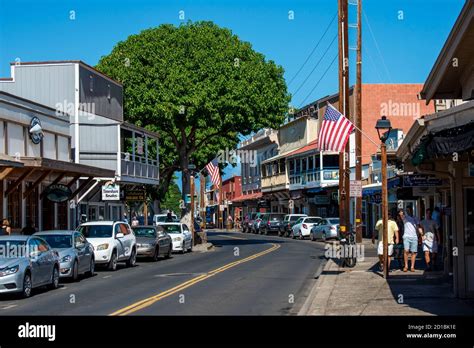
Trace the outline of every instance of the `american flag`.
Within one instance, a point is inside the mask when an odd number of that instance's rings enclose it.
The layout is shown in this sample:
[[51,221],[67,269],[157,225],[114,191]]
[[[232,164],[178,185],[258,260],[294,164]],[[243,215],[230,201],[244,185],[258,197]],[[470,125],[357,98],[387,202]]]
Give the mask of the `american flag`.
[[215,188],[219,188],[220,184],[220,176],[218,163],[216,158],[206,165],[206,168],[211,178],[211,182],[217,187]]
[[354,128],[354,125],[343,115],[330,104],[328,103],[319,134],[318,139],[318,146],[321,151],[328,151],[343,152],[350,135]]

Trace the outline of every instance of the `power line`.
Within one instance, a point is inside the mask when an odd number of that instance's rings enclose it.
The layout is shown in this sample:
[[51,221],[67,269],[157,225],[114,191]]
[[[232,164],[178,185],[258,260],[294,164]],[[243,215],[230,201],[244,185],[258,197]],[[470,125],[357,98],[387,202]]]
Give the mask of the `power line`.
[[383,56],[379,47],[376,39],[371,27],[367,16],[364,10],[363,13],[363,14],[368,27],[375,45],[380,57],[384,68],[386,72],[389,79],[389,82],[392,82],[391,76],[385,63]]
[[338,34],[336,34],[327,48],[319,60],[308,75],[306,77],[304,80],[293,94],[293,96],[297,94],[301,89],[313,73],[319,65],[335,41],[338,36]]
[[301,103],[300,106],[301,104],[300,108],[303,106],[306,101],[311,95],[325,76],[336,60],[338,56],[338,54],[336,54],[334,58],[331,62],[330,64],[324,72],[323,74],[316,84],[305,98]]
[[291,79],[288,84],[288,86],[290,85],[302,70],[313,54],[316,50],[319,45],[331,26],[337,16],[337,11],[336,13],[328,25],[325,31],[319,40],[306,59],[302,65],[296,73]]

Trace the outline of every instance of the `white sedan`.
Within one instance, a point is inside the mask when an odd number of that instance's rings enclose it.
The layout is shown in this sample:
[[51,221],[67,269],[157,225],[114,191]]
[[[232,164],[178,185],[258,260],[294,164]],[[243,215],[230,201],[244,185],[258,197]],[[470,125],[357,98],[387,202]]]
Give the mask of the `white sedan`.
[[180,252],[184,254],[187,250],[188,252],[192,251],[192,234],[187,225],[182,223],[174,222],[172,223],[159,223],[159,226],[163,227],[164,231],[169,234],[172,240],[172,252]]
[[312,216],[308,216],[310,217],[301,217],[295,224],[292,229],[291,237],[294,239],[295,238],[303,239],[310,236],[311,228],[312,230],[313,225],[320,222],[322,218],[320,217]]

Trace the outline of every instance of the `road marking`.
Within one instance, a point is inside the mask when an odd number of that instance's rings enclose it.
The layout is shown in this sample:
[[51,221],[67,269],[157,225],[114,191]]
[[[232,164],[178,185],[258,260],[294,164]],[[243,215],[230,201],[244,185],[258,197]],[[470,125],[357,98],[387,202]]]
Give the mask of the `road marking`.
[[158,294],[135,303],[111,313],[110,316],[124,316],[135,312],[150,306],[156,302],[198,283],[243,263],[250,261],[274,251],[280,248],[280,245],[272,243],[272,247],[263,251],[240,260],[229,263],[205,274],[201,275]]
[[241,240],[246,240],[246,238],[237,237],[225,235],[219,234],[218,236],[229,238]]
[[107,275],[102,278],[105,279],[112,277],[111,275]]
[[10,309],[17,306],[18,305],[13,304],[11,305],[9,305],[1,308],[4,310]]

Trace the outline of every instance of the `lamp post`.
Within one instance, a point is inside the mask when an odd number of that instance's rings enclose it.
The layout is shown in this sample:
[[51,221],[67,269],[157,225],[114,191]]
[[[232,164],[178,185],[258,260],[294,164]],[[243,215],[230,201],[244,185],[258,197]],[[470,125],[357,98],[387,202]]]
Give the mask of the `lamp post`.
[[387,279],[389,274],[388,255],[388,200],[387,177],[387,158],[386,145],[385,143],[389,136],[391,129],[392,129],[390,121],[385,117],[387,116],[382,116],[377,122],[375,127],[377,131],[379,138],[381,141],[381,149],[382,193],[382,208],[383,230],[383,270],[384,278]]

